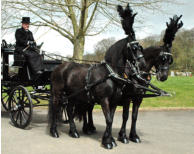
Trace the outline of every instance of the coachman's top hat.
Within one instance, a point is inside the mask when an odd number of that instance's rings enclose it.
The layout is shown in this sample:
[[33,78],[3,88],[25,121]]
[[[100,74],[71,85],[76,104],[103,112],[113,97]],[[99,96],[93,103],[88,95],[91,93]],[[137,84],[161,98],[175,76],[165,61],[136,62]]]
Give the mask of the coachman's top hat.
[[29,24],[30,22],[30,17],[22,17],[22,22],[20,23],[25,23]]

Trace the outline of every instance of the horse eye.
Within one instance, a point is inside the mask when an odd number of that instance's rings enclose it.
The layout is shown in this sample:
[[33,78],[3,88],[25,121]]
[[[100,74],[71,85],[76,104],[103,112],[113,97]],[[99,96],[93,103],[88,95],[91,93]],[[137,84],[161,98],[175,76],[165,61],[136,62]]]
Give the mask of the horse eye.
[[164,62],[166,61],[166,57],[164,55],[161,60]]

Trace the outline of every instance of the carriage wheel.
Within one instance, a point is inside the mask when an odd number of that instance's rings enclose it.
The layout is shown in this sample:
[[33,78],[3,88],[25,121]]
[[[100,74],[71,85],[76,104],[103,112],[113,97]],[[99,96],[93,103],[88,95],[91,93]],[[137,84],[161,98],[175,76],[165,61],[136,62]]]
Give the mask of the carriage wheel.
[[32,100],[27,90],[22,86],[17,86],[17,87],[13,89],[10,95],[9,100],[10,117],[12,122],[16,127],[24,129],[24,128],[28,126],[30,122],[31,122],[33,109]]
[[5,110],[8,111],[9,107],[9,103],[7,102],[10,100],[8,100],[10,92],[11,92],[11,88],[9,87],[3,86],[2,84],[1,89],[1,102]]

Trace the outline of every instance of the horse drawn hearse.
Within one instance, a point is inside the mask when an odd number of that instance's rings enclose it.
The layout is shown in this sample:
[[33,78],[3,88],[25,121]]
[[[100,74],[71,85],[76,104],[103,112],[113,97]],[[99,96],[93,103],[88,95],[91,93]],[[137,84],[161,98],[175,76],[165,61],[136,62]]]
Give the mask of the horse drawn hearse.
[[[170,94],[158,88],[150,83],[151,79],[151,70],[154,66],[156,77],[159,81],[163,81],[167,80],[169,67],[173,62],[171,51],[172,43],[176,33],[183,24],[178,21],[182,18],[175,15],[167,25],[163,40],[164,44],[161,46],[151,47],[144,49],[141,46],[136,40],[133,25],[135,15],[129,6],[124,9],[119,5],[117,9],[121,18],[122,26],[128,37],[118,41],[109,48],[105,55],[105,61],[101,62],[94,62],[97,64],[92,64],[78,63],[70,61],[48,60],[43,60],[44,64],[44,70],[43,74],[35,78],[31,78],[29,70],[23,58],[19,66],[15,60],[13,64],[19,68],[18,74],[10,75],[9,68],[9,56],[14,54],[14,50],[7,46],[4,40],[2,44],[3,71],[2,88],[2,104],[10,113],[11,120],[16,127],[23,128],[29,125],[31,120],[33,107],[38,106],[42,106],[39,99],[45,100],[49,100],[49,112],[50,134],[54,137],[59,137],[57,129],[57,125],[61,118],[61,112],[67,114],[65,122],[68,122],[70,127],[69,135],[75,138],[79,137],[74,121],[74,117],[78,116],[83,119],[83,129],[84,133],[94,132],[95,128],[93,123],[92,114],[93,108],[96,102],[101,105],[106,121],[106,128],[102,140],[102,144],[106,149],[111,149],[117,144],[112,136],[112,124],[115,110],[118,105],[123,106],[123,122],[118,136],[118,140],[127,144],[129,139],[134,142],[140,142],[140,139],[136,132],[136,123],[139,107],[143,99],[147,97],[170,96]],[[126,123],[128,119],[130,101],[133,103],[131,131],[128,138],[126,134]],[[43,59],[48,55],[42,54]],[[39,89],[40,86],[45,88]],[[88,120],[86,114],[86,113],[88,113]]]
[[[4,39],[1,46],[2,68],[1,93],[1,101],[4,108],[10,112],[10,116],[11,120],[15,126],[20,128],[24,128],[29,125],[31,120],[33,111],[33,107],[40,106],[45,106],[40,103],[39,99],[45,100],[49,100],[50,92],[50,87],[46,85],[50,85],[50,75],[54,68],[62,63],[60,60],[48,60],[44,59],[45,57],[44,52],[42,55],[43,61],[43,65],[44,73],[39,76],[33,79],[29,68],[26,64],[26,58],[13,52],[15,51],[14,45],[9,44],[8,45]],[[14,56],[14,62],[11,66],[10,61],[11,56]],[[11,68],[15,70],[11,72]]]

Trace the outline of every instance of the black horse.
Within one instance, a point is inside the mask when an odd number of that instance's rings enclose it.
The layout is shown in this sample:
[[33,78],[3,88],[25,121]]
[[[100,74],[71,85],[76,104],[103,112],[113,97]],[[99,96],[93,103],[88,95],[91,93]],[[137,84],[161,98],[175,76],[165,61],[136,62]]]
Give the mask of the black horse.
[[[74,115],[81,115],[88,110],[88,105],[94,105],[91,100],[93,100],[101,105],[106,121],[106,129],[102,139],[102,143],[106,149],[110,149],[114,146],[116,146],[116,143],[112,136],[112,125],[114,114],[117,104],[120,100],[122,96],[122,89],[126,82],[122,77],[125,72],[127,62],[134,63],[138,69],[145,67],[145,61],[142,55],[142,48],[135,41],[135,36],[132,25],[133,27],[134,18],[136,14],[134,14],[128,4],[124,11],[121,6],[118,6],[118,11],[122,19],[123,27],[128,35],[128,37],[115,43],[115,46],[119,46],[120,50],[112,54],[112,59],[115,65],[109,65],[106,63],[99,64],[91,66],[83,64],[79,64],[72,62],[66,62],[56,68],[53,72],[51,77],[52,89],[52,98],[50,102],[49,109],[50,121],[51,125],[50,128],[50,132],[53,137],[59,137],[57,130],[57,121],[59,117],[59,112],[65,103],[69,120],[70,128],[69,132],[70,136],[78,138],[79,136],[74,121]],[[67,96],[68,96],[68,99],[62,97]]]
[[[152,46],[147,48],[143,50],[143,55],[146,61],[146,67],[141,70],[145,71],[148,75],[153,66],[154,68],[155,66],[157,80],[162,81],[163,81],[167,80],[168,76],[169,67],[173,62],[173,58],[171,52],[172,43],[174,39],[176,33],[183,25],[182,20],[179,24],[179,21],[182,16],[179,17],[175,15],[172,19],[171,17],[169,25],[167,22],[167,27],[163,40],[164,44],[161,46]],[[138,114],[138,110],[141,103],[143,99],[142,97],[133,97],[132,99],[131,95],[136,96],[138,93],[145,94],[145,91],[143,91],[135,89],[136,91],[127,85],[122,91],[123,93],[121,101],[117,104],[123,106],[123,121],[121,129],[118,136],[118,140],[124,143],[128,143],[129,141],[126,134],[126,123],[128,119],[129,113],[130,102],[132,101],[133,103],[132,114],[132,118],[131,131],[129,137],[130,140],[137,143],[141,141],[139,137],[136,132],[136,122]],[[110,49],[106,52],[105,59],[109,64],[114,66],[115,64],[113,60],[112,61],[114,53],[115,52],[117,52],[121,49],[117,46],[112,45]],[[88,112],[88,118],[90,119],[88,125],[93,125],[93,122],[90,124],[92,117],[92,112],[90,109]],[[126,74],[129,74],[129,71],[125,71]],[[147,86],[145,83],[143,85]]]
[[[164,44],[161,46],[149,47],[143,50],[143,54],[146,61],[146,68],[142,70],[148,73],[151,71],[152,67],[155,67],[156,72],[156,76],[159,81],[163,81],[167,80],[168,77],[169,67],[173,62],[173,58],[171,52],[172,43],[174,39],[175,35],[179,28],[183,26],[182,20],[179,24],[179,21],[182,16],[182,15],[179,17],[175,15],[172,19],[171,17],[169,25],[167,22],[167,27],[163,40]],[[132,110],[132,117],[131,130],[129,135],[129,139],[134,142],[138,143],[142,141],[140,139],[136,132],[136,122],[138,114],[138,110],[140,105],[142,102],[143,98],[141,97],[130,98],[130,96],[128,96],[130,88],[126,87],[123,91],[122,101],[119,103],[123,105],[123,121],[121,129],[118,136],[118,140],[124,143],[128,143],[128,139],[126,136],[126,123],[128,119],[130,103],[128,103],[132,101],[133,105]],[[108,51],[107,54],[109,54]]]

